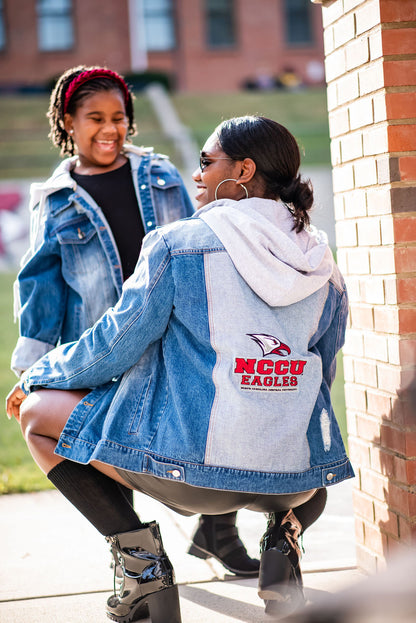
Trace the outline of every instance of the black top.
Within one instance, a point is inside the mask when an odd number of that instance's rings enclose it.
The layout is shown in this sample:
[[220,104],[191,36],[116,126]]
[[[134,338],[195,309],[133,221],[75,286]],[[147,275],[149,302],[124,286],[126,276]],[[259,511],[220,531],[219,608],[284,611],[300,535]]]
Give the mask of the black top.
[[128,278],[133,272],[138,259],[143,238],[145,234],[133,183],[129,159],[122,167],[105,173],[90,175],[79,174],[72,171],[71,176],[94,200],[102,210],[112,232],[120,255],[124,280]]

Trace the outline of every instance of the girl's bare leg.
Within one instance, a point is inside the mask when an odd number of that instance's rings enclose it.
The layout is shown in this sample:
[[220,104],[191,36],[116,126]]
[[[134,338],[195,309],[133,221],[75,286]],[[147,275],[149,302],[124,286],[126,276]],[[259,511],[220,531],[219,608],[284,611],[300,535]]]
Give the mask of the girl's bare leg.
[[[67,422],[72,411],[88,392],[87,390],[51,390],[41,389],[30,394],[22,404],[20,410],[20,422],[23,434],[29,449],[35,461],[45,474],[49,473],[51,469],[64,460],[54,452],[61,433]],[[94,468],[127,487],[127,484],[113,467],[93,460],[92,464]]]

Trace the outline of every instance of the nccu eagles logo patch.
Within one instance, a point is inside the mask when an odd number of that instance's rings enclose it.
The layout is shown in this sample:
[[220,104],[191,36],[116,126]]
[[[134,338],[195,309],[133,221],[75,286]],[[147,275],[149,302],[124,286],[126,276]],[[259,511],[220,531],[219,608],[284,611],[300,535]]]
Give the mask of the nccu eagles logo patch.
[[239,378],[240,389],[247,389],[269,391],[297,391],[299,378],[302,374],[307,363],[306,360],[290,359],[288,358],[291,353],[291,348],[275,336],[267,334],[247,334],[260,348],[263,356],[261,359],[236,357],[235,362],[234,372]]

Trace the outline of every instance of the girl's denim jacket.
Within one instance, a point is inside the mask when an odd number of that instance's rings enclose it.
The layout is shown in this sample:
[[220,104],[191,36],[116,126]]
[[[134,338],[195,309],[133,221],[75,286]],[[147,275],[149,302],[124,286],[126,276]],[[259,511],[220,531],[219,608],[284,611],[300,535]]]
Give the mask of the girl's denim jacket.
[[[74,157],[62,162],[51,177],[44,183],[31,185],[31,245],[23,260],[15,286],[15,308],[19,318],[20,336],[12,356],[12,368],[18,376],[38,359],[58,344],[75,340],[103,314],[106,309],[115,304],[121,294],[123,278],[119,254],[110,228],[101,210],[88,193],[76,184],[69,172],[74,165]],[[194,209],[179,173],[166,157],[146,149],[125,145],[125,154],[130,160],[134,184],[145,232],[192,214]]]
[[[290,239],[299,236],[288,228],[288,235],[280,234],[284,255],[271,249],[269,266],[253,257],[261,244],[265,255],[276,237],[266,238],[274,226],[266,220],[262,231],[258,231],[263,204],[266,212],[277,202],[264,201],[254,212],[253,221],[238,223],[255,200],[249,199],[223,208],[206,206],[219,221],[218,235],[204,219],[205,207],[192,216],[147,234],[134,274],[124,284],[121,300],[75,343],[59,346],[22,375],[21,385],[26,393],[41,387],[53,389],[95,388],[75,407],[57,444],[56,454],[83,463],[96,460],[125,469],[202,487],[273,494],[296,492],[334,484],[353,475],[331,403],[330,388],[335,376],[336,354],[344,342],[348,306],[345,284],[325,244],[326,271],[318,269],[314,290],[306,295],[308,263]],[[293,257],[301,267],[295,280],[288,274],[287,246],[294,248]],[[319,248],[305,231],[302,245],[315,264]],[[228,219],[230,236],[237,241],[229,253],[222,239],[222,222]],[[289,299],[282,307],[273,301],[279,286],[285,280]],[[257,293],[261,290],[272,299],[271,305]]]

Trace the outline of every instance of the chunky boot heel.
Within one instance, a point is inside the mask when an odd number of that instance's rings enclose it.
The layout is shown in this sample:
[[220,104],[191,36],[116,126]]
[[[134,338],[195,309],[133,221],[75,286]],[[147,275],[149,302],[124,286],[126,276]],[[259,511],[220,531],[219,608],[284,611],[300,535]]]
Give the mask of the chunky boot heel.
[[181,618],[178,587],[176,585],[164,590],[160,593],[155,593],[148,597],[147,604],[148,602],[149,613],[152,623],[181,623]]
[[291,573],[291,563],[286,555],[276,548],[272,548],[264,552],[261,558],[259,576],[258,593],[259,597],[265,600],[275,599],[288,583]]
[[301,553],[298,543],[298,539],[302,531],[302,526],[291,509],[283,518],[280,524],[277,520],[275,512],[270,514],[267,529],[260,542],[261,556],[258,590],[259,595],[265,602],[265,613],[275,615],[284,615],[288,614],[305,603],[302,578],[299,561],[301,557]]
[[235,574],[253,577],[257,577],[259,572],[259,560],[250,558],[244,545],[238,535],[238,531],[235,524],[237,512],[232,512],[227,514],[216,516],[212,515],[200,515],[199,524],[192,538],[192,543],[188,549],[188,553],[201,559],[207,559],[212,557],[219,561],[225,568]]
[[211,557],[211,554],[210,554],[199,547],[193,543],[191,545],[188,550],[188,554],[192,555],[201,559],[205,560]]
[[120,586],[117,591],[115,585],[114,594],[107,600],[107,617],[119,623],[132,623],[150,616],[152,623],[181,623],[179,599],[172,565],[164,550],[158,524],[151,522],[139,530],[113,535],[106,538],[110,542],[115,561],[115,569],[121,569],[122,575]]

